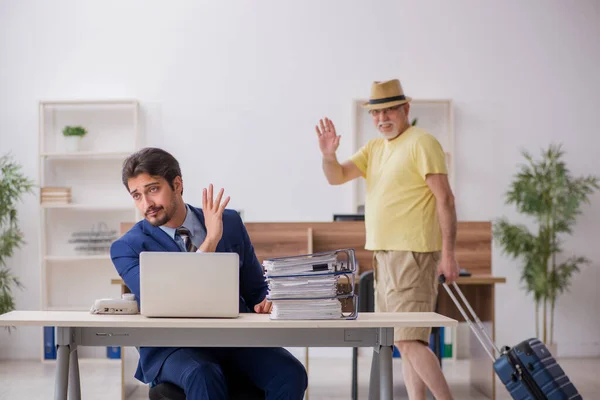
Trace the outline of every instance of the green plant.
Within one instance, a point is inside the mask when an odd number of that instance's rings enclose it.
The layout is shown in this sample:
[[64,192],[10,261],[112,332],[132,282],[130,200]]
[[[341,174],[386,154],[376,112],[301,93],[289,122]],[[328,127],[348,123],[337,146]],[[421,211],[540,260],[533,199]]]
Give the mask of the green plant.
[[523,224],[512,224],[504,217],[498,219],[494,225],[494,237],[503,249],[504,253],[523,261],[521,278],[527,292],[532,294],[535,302],[536,334],[539,338],[539,310],[542,305],[543,343],[553,344],[554,312],[558,296],[570,288],[572,276],[580,270],[580,266],[589,262],[587,258],[579,256],[562,257],[561,263],[558,259],[562,251],[562,235],[571,234],[582,204],[589,203],[589,195],[599,188],[597,176],[573,177],[562,159],[564,153],[560,145],[550,145],[547,150],[543,150],[541,160],[536,160],[526,151],[521,152],[527,162],[520,169],[506,194],[506,203],[515,205],[519,212],[533,218],[537,226],[537,234],[533,233]]
[[77,136],[82,137],[86,135],[87,133],[86,129],[80,126],[66,126],[63,130],[63,135],[66,136]]
[[19,288],[23,287],[18,278],[14,276],[7,264],[7,260],[13,255],[15,249],[18,249],[24,242],[23,235],[19,229],[16,206],[18,201],[20,201],[23,194],[32,192],[33,183],[22,174],[20,165],[13,161],[11,155],[5,155],[0,158],[0,314],[14,310],[14,300],[12,296],[12,290],[13,286]]

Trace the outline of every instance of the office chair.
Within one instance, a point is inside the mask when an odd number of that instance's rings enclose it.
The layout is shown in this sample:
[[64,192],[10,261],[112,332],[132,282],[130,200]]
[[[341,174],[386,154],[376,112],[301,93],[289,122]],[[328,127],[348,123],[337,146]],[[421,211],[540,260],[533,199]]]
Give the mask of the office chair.
[[[228,381],[229,399],[232,400],[265,400],[265,393],[252,384],[250,381],[245,378],[240,376],[236,376],[234,381]],[[149,389],[149,400],[187,400],[184,391],[180,387],[168,382],[163,382]]]
[[166,383],[161,383],[150,388],[149,393],[149,400],[187,400],[184,391],[180,387],[168,382],[164,382]]
[[[374,280],[373,271],[366,271],[361,274],[359,280],[359,312],[374,312]],[[358,400],[358,348],[353,348],[352,371],[352,400]],[[440,339],[441,337],[440,327],[433,327],[431,333],[433,335],[434,351],[440,363],[440,367],[442,364],[442,356]],[[435,312],[437,312],[437,303]]]

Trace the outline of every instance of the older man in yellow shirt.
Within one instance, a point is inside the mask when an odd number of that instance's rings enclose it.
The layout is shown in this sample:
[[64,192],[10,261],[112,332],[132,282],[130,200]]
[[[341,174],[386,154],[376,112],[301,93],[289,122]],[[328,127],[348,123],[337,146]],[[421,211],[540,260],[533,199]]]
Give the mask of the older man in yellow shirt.
[[[434,312],[438,289],[438,275],[444,274],[449,284],[457,278],[459,270],[455,255],[456,231],[456,215],[453,194],[448,181],[445,154],[439,142],[430,133],[409,124],[410,97],[405,96],[400,81],[373,82],[369,101],[364,104],[382,137],[370,141],[348,160],[340,164],[335,154],[340,140],[330,119],[321,120],[316,129],[323,158],[323,170],[330,185],[339,185],[361,176],[366,179],[365,223],[366,231],[366,249],[374,251],[375,306],[377,312]],[[436,357],[428,347],[431,328],[403,328],[395,330],[394,341],[402,355],[404,373],[409,399],[425,400],[427,386],[437,400],[453,399]]]

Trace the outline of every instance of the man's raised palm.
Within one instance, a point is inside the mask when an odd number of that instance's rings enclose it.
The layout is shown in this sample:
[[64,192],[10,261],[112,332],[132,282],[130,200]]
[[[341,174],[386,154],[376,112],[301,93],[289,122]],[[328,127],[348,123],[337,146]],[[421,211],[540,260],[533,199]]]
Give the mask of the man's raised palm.
[[329,156],[334,155],[339,145],[340,140],[340,136],[336,135],[336,131],[333,122],[326,117],[325,120],[326,121],[320,120],[320,127],[318,124],[315,128],[318,136],[320,149],[324,156]]
[[230,200],[229,195],[222,203],[221,201],[224,193],[224,189],[221,189],[218,194],[216,200],[213,200],[213,186],[211,183],[208,189],[203,189],[203,194],[202,203],[206,229],[207,229],[207,238],[214,240],[218,243],[221,238],[223,229],[222,216],[225,209]]

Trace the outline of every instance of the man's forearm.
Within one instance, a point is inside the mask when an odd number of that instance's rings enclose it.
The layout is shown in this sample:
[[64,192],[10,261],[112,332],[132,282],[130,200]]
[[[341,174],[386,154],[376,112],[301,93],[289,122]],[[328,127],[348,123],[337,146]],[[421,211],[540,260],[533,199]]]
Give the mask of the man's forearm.
[[339,184],[343,183],[344,178],[343,173],[343,169],[340,163],[339,163],[335,154],[331,156],[323,156],[322,164],[324,173],[329,183],[333,185]]
[[207,237],[197,250],[199,252],[215,252],[218,244],[218,240],[215,240],[211,238]]
[[457,220],[455,206],[453,197],[451,196],[438,202],[437,208],[438,210],[439,219],[442,235],[442,255],[455,255],[456,242]]

